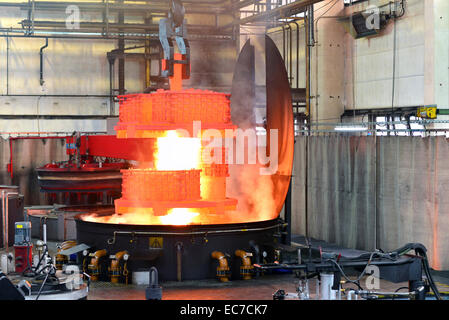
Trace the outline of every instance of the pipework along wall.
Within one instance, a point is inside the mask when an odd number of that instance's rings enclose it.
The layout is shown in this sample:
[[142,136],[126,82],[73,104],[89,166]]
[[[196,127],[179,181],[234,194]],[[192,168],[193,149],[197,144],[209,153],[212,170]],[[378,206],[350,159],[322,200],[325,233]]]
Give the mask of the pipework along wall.
[[[35,140],[14,140],[13,145],[14,177],[12,182],[6,169],[6,165],[10,160],[8,133],[17,132],[62,132],[70,134],[74,131],[87,132],[107,132],[106,119],[110,112],[109,85],[109,65],[106,53],[118,47],[117,40],[49,39],[47,48],[43,49],[43,75],[44,85],[40,85],[40,48],[46,43],[44,38],[6,38],[3,32],[0,38],[0,134],[0,184],[18,184],[27,204],[44,204],[44,199],[38,190],[36,176],[34,169],[52,161],[66,160],[65,146],[51,139]],[[236,57],[236,42],[217,40],[209,41],[191,40],[190,44],[191,48],[191,79],[185,81],[184,86],[226,92],[230,92],[234,64]],[[125,60],[125,88],[127,93],[143,93],[145,81],[145,67],[143,59],[132,57]],[[0,28],[21,28],[19,22],[27,18],[27,11],[9,7],[0,7]],[[66,15],[64,10],[57,12],[49,12],[40,10],[35,13],[35,20],[56,21],[64,21]],[[206,16],[187,15],[188,24],[215,25],[216,21],[212,15]],[[101,14],[80,11],[82,21],[102,22]],[[127,14],[126,22],[143,24],[142,17],[133,17]],[[118,89],[118,63],[116,60],[114,73],[113,88]],[[142,41],[130,41],[125,42],[125,47],[143,45]],[[220,15],[219,24],[229,23],[229,18]],[[118,103],[114,107],[114,114],[118,116]],[[152,74],[156,74],[158,70],[153,67]],[[115,22],[111,12],[110,22]],[[143,52],[142,48],[131,52]]]
[[[292,88],[306,88],[306,77],[305,42],[306,40],[305,29],[303,21],[298,21],[297,24],[291,22],[289,25],[291,29],[284,25],[284,33],[282,27],[271,29],[268,34],[275,43],[284,60],[286,69],[291,77],[290,82]],[[290,32],[292,41],[290,45]],[[290,71],[290,59],[292,67]],[[291,45],[291,57],[290,54],[290,47]]]
[[[0,38],[0,76],[1,92],[0,103],[1,109],[0,132],[58,132],[89,131],[106,131],[105,121],[88,119],[79,120],[65,119],[52,120],[38,119],[47,115],[55,116],[82,115],[87,117],[100,115],[107,116],[109,112],[109,74],[107,66],[106,52],[114,48],[114,44],[110,42],[92,42],[76,40],[48,39],[48,47],[44,50],[43,73],[44,84],[40,86],[39,58],[39,50],[45,43],[45,39]],[[8,119],[4,116],[19,115],[29,116],[25,119]],[[74,95],[74,97],[54,97],[50,95]],[[128,70],[132,71],[132,64]],[[85,95],[90,97],[76,97]],[[103,95],[107,97],[95,97]]]
[[63,161],[68,159],[65,149],[65,139],[44,139],[22,139],[12,140],[12,153],[13,175],[12,180],[10,173],[6,171],[6,167],[10,162],[10,139],[4,139],[0,137],[0,185],[15,185],[19,186],[20,193],[24,195],[24,200],[26,205],[42,205],[47,204],[45,194],[39,191],[36,168],[44,165],[53,161]]
[[[345,59],[347,50],[345,41],[347,34],[344,24],[337,19],[344,16],[344,8],[343,1],[333,0],[327,0],[314,5],[314,14],[315,20],[314,24],[315,44],[311,49],[311,99],[310,114],[312,122],[334,122],[339,119],[344,110],[345,99],[344,95]],[[307,77],[306,72],[306,40],[305,29],[303,21],[298,21],[299,27],[299,52],[297,53],[296,25],[291,23],[292,40],[290,44],[290,30],[286,26],[283,35],[282,28],[269,29],[269,34],[275,42],[285,61],[286,69],[290,69],[290,58],[292,59],[291,82],[292,88],[306,88]],[[290,45],[293,51],[290,56]]]
[[[376,0],[364,1],[355,5],[344,7],[343,1],[327,0],[314,5],[315,27],[315,45],[311,51],[311,121],[330,122],[339,121],[344,110],[404,107],[437,104],[439,108],[449,108],[449,2],[445,0],[405,0],[405,15],[395,21],[389,21],[385,29],[381,30],[378,35],[357,39],[353,36],[349,18],[353,13],[366,11],[369,6],[380,6],[388,4],[389,0]],[[300,83],[305,86],[305,56],[303,56],[305,39],[300,42],[301,53],[298,57],[301,67],[299,73]],[[271,34],[279,49],[282,53],[282,30]],[[293,75],[296,79],[295,34],[293,31]],[[381,9],[389,11],[388,6]],[[292,85],[297,84],[294,79]]]
[[[109,65],[106,53],[118,47],[117,40],[48,39],[48,47],[43,50],[43,85],[40,84],[40,48],[46,43],[44,38],[26,38],[0,37],[0,132],[57,132],[90,131],[106,132],[106,120],[101,117],[108,117],[110,110]],[[185,82],[185,87],[190,87],[230,92],[235,56],[235,41],[212,40],[211,41],[190,40],[192,72],[191,79]],[[143,59],[136,57],[126,57],[125,62],[125,88],[127,93],[136,93],[143,92],[145,83],[145,67]],[[21,28],[19,22],[27,17],[27,11],[9,7],[0,7],[0,28]],[[50,12],[40,10],[35,13],[35,20],[56,21],[64,21],[66,15],[64,11]],[[188,24],[201,24],[208,25],[215,24],[214,15],[209,17],[188,15]],[[81,12],[81,21],[102,22],[101,13]],[[56,116],[83,116],[83,119],[45,119],[45,115]],[[118,90],[118,61],[115,62],[113,88]],[[126,23],[143,23],[142,18],[126,15]],[[126,40],[125,47],[143,45],[143,41]],[[219,22],[223,24],[229,21],[220,16]],[[128,52],[142,53],[144,49],[136,49]],[[114,114],[118,116],[118,106],[115,102]],[[11,119],[21,114],[25,118]],[[152,75],[156,74],[158,70],[152,70]],[[60,95],[70,95],[65,98]]]
[[[390,20],[385,28],[376,36],[354,39],[349,33],[346,37],[347,54],[345,58],[346,71],[345,76],[345,91],[346,99],[345,108],[350,109],[360,109],[417,106],[433,102],[425,99],[426,93],[425,83],[426,79],[426,74],[430,72],[429,66],[426,62],[426,57],[433,55],[433,49],[427,47],[426,39],[433,37],[433,30],[425,27],[430,23],[425,17],[425,12],[433,9],[433,1],[411,0],[405,0],[405,15],[395,20]],[[368,7],[380,6],[389,2],[380,0],[366,2],[346,9],[344,13],[349,15],[353,12],[366,11]],[[389,6],[379,9],[383,11],[389,11]]]

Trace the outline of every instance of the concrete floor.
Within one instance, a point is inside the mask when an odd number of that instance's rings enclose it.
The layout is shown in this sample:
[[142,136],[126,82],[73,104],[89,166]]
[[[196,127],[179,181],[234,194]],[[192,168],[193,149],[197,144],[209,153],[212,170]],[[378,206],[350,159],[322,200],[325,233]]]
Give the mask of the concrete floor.
[[[245,281],[241,280],[231,281],[224,283],[214,280],[209,280],[174,282],[169,282],[161,283],[163,294],[163,300],[271,300],[273,293],[282,288],[287,291],[295,292],[295,280],[292,275],[282,276],[271,276],[255,279]],[[92,300],[112,300],[116,299],[123,300],[140,300],[145,299],[145,292],[146,286],[129,285],[119,284],[112,284],[104,282],[91,283],[89,298]]]
[[[295,293],[298,280],[293,274],[284,274],[282,275],[266,275],[257,279],[246,280],[236,280],[225,283],[222,283],[216,280],[210,280],[175,282],[171,282],[161,283],[163,294],[162,300],[272,300],[275,292],[280,289],[286,292]],[[145,299],[145,292],[146,286],[114,284],[103,282],[97,282],[91,284],[89,295],[89,300],[141,300]],[[407,287],[409,283],[392,283],[384,280],[380,280],[380,287],[379,291],[386,292],[392,292],[401,287]],[[449,278],[439,277],[439,280],[443,280],[445,283],[438,282],[437,287],[440,292],[449,292]],[[313,279],[310,283],[310,290],[312,299],[315,294],[315,283]],[[351,288],[350,284],[344,284],[343,288]]]

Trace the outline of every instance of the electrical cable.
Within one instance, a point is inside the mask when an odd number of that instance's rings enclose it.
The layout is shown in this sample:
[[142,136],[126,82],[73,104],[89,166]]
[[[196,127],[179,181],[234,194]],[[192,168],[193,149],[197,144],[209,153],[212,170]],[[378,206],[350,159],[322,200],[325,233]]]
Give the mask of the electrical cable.
[[401,287],[397,289],[394,291],[396,293],[400,291],[401,290],[407,289],[407,290],[410,288],[406,287]]
[[329,261],[330,261],[336,265],[339,270],[341,274],[345,279],[348,282],[354,284],[361,290],[363,290],[363,289],[360,284],[359,280],[353,280],[348,277],[344,272],[340,265],[334,260],[333,259],[329,259]]
[[[335,259],[328,259],[328,262],[329,261],[336,265],[336,266],[339,270],[341,274],[345,279],[347,281],[350,283],[357,285],[357,286],[360,290],[364,290],[363,289],[360,284],[360,281],[365,275],[368,267],[371,263],[375,256],[377,256],[380,258],[386,258],[392,260],[396,260],[395,255],[397,254],[393,253],[387,253],[379,252],[375,251],[377,252],[372,252],[370,253],[368,261],[363,270],[356,280],[353,280],[348,277],[344,272],[342,268],[339,264]],[[348,259],[349,260],[361,259],[362,258],[368,254],[362,254],[357,257]]]
[[435,283],[434,282],[430,272],[430,269],[427,258],[427,256],[424,252],[424,258],[422,261],[424,267],[424,271],[426,275],[429,282],[429,284],[436,297],[437,300],[442,300],[442,299],[438,290]]
[[38,300],[41,294],[43,288],[50,274],[50,272],[48,272],[38,292],[38,294],[36,298],[36,300]]
[[332,3],[332,1],[331,1],[327,2],[327,3],[323,5],[318,8],[314,9],[314,13],[326,7]]
[[[41,294],[43,289],[46,284],[51,286],[57,286],[61,283],[59,283],[59,279],[55,276],[54,275],[56,270],[52,264],[49,264],[42,268],[42,270],[49,269],[46,274],[42,283],[40,286],[38,293],[36,297],[36,300],[38,300]],[[39,276],[36,276],[33,282],[36,283],[36,280],[40,280],[39,278],[44,276],[40,275],[37,275]],[[47,281],[51,279],[54,281],[48,284],[47,283]]]
[[[333,8],[339,1],[337,0],[335,0],[330,8],[329,8],[323,13],[314,21],[317,21],[318,20]],[[328,2],[331,3],[333,2]]]
[[[396,293],[400,291],[400,290],[404,290],[405,289],[409,290],[409,288],[407,287],[401,287],[397,289],[393,292]],[[392,300],[394,300],[396,296],[392,296]]]

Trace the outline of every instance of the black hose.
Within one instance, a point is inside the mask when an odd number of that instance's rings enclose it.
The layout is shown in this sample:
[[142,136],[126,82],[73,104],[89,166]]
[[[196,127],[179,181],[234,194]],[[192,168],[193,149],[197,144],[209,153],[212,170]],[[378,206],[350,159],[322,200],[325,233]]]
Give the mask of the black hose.
[[439,292],[431,274],[427,256],[426,251],[427,251],[425,247],[421,244],[417,243],[410,243],[401,248],[395,251],[399,254],[397,255],[402,255],[410,251],[410,250],[414,250],[417,255],[422,257],[422,265],[428,281],[431,288],[434,293],[437,300],[442,300],[442,298]]
[[311,272],[313,273],[308,273],[304,275],[300,275],[297,277],[301,280],[311,279],[320,275],[319,274],[318,272]]
[[442,300],[442,298],[435,284],[430,272],[430,268],[428,262],[427,257],[424,252],[424,258],[422,261],[423,267],[431,288],[434,293],[437,300]]
[[[56,280],[56,283],[50,285],[57,286],[59,285],[59,279],[51,274],[55,272],[54,267],[54,266],[50,264],[46,266],[41,270],[43,270],[49,268],[46,275],[39,289],[38,294],[36,298],[37,301],[39,298],[45,285],[47,282],[50,276],[50,274],[52,278]],[[36,275],[35,280],[39,280],[37,279],[41,276],[37,276]]]
[[[48,252],[48,248],[47,244],[44,244],[45,249],[41,257],[36,266],[37,267],[28,266],[22,273],[23,276],[28,277],[34,277],[40,273],[41,273],[44,268],[43,268],[38,272],[35,271],[39,270],[39,266],[41,265],[43,259],[46,255]],[[30,273],[26,273],[27,270],[31,270],[31,272]],[[34,267],[34,271],[33,269]]]
[[40,296],[43,288],[47,280],[50,273],[51,272],[48,272],[39,290],[38,294],[36,298],[37,301]]

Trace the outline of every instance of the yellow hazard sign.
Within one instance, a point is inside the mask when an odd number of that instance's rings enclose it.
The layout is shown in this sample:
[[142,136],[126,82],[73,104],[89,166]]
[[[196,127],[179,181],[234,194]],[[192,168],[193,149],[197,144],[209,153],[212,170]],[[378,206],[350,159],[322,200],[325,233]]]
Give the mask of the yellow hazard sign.
[[163,248],[163,238],[161,237],[149,237],[149,247],[152,248]]
[[437,107],[435,106],[427,106],[423,107],[419,107],[417,112],[417,116],[422,118],[425,119],[436,119],[437,117]]

